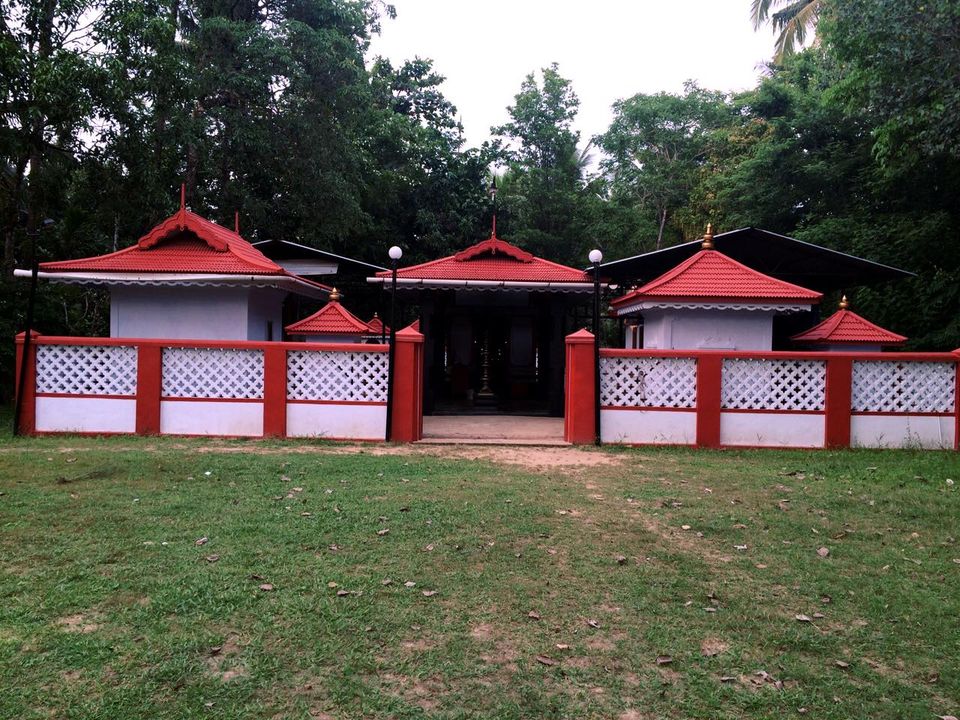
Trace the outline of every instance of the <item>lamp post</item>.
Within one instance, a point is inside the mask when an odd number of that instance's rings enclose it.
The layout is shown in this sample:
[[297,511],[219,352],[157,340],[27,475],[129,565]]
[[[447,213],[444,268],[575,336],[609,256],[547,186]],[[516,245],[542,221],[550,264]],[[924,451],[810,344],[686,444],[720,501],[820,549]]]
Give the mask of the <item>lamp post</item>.
[[594,409],[595,431],[595,443],[598,447],[601,443],[600,412],[601,403],[600,396],[601,387],[600,380],[600,264],[603,258],[602,252],[598,249],[592,249],[587,257],[593,266],[594,283],[593,304],[594,363]]
[[390,342],[388,352],[388,383],[386,413],[386,427],[385,438],[388,442],[391,438],[392,426],[394,373],[396,322],[396,294],[398,261],[402,256],[402,249],[395,245],[389,248],[388,254],[391,261],[391,298],[389,327],[390,331]]
[[13,424],[13,435],[20,435],[20,421],[27,369],[33,324],[33,320],[38,281],[39,263],[37,241],[41,230],[51,227],[55,222],[47,217],[41,224],[40,228],[35,227],[29,230],[31,261],[31,275],[28,296],[28,302],[25,320],[24,341],[21,352],[21,370],[17,385]]

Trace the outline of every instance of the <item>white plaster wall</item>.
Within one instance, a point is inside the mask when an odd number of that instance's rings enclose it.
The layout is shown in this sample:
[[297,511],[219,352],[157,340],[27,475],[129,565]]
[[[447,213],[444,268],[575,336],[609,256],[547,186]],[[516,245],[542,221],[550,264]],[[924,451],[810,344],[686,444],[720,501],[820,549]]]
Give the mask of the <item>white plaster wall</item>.
[[165,434],[223,436],[254,436],[258,437],[263,435],[263,404],[259,402],[189,401],[161,401],[160,433]]
[[648,310],[643,313],[644,317],[643,343],[645,349],[719,349],[742,350],[772,350],[772,312],[719,310],[715,311],[699,310]]
[[606,443],[647,444],[668,444],[691,445],[696,441],[696,412],[625,410],[613,410],[601,409],[601,440]]
[[[282,306],[286,293],[272,288],[250,288],[248,302],[248,319],[247,340],[256,341],[277,341],[282,340],[283,329],[282,314]],[[268,322],[272,325],[272,335],[268,337]]]
[[338,439],[383,440],[385,436],[386,420],[386,406],[359,404],[353,405],[309,403],[287,403],[287,437],[322,437]]
[[248,340],[248,289],[223,287],[117,287],[111,289],[111,337],[181,339]]
[[36,430],[51,432],[118,433],[134,433],[136,429],[136,399],[52,397],[41,397],[36,397]]
[[955,428],[955,418],[951,416],[867,415],[853,415],[851,419],[851,446],[884,448],[917,447],[937,449],[943,448],[950,449],[954,448]]
[[721,412],[720,445],[762,447],[823,447],[825,443],[825,418],[824,414]]
[[363,342],[362,337],[354,335],[311,335],[303,337],[303,342],[314,343],[359,343]]

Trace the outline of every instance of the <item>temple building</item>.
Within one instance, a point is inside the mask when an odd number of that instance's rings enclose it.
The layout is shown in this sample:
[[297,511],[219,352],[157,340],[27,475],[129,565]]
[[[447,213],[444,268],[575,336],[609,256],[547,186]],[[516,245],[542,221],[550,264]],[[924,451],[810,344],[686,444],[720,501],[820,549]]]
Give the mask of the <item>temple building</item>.
[[822,299],[822,293],[768,276],[732,259],[714,248],[712,230],[709,225],[700,251],[648,283],[614,300],[611,304],[617,317],[634,319],[626,327],[625,347],[664,350],[675,349],[772,350],[774,316],[808,311]]
[[[225,340],[282,340],[284,302],[291,296],[302,296],[315,301],[327,298],[329,287],[296,275],[265,256],[237,233],[187,210],[181,194],[181,208],[128,248],[100,256],[40,263],[38,278],[56,282],[102,286],[110,291],[110,337]],[[29,276],[29,271],[17,270],[19,276]]]
[[[397,297],[419,309],[420,330],[425,336],[424,404],[426,413],[495,412],[561,415],[563,411],[564,336],[580,328],[575,326],[574,310],[589,303],[594,286],[592,278],[583,271],[539,258],[497,237],[495,225],[490,237],[453,255],[417,265],[397,269]],[[389,287],[391,271],[381,271],[367,281]]]
[[843,296],[837,311],[825,320],[808,330],[793,336],[791,339],[796,343],[807,346],[812,350],[825,351],[840,351],[879,352],[885,348],[902,346],[906,341],[906,337],[887,330],[871,322],[849,309],[847,297]]

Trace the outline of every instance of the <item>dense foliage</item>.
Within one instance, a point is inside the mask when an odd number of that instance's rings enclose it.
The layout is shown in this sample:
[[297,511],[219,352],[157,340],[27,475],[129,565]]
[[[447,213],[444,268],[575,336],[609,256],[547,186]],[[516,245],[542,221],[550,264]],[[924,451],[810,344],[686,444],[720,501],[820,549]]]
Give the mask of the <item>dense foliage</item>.
[[[751,224],[912,270],[919,277],[891,288],[854,290],[856,306],[880,323],[911,336],[915,347],[951,349],[960,345],[960,252],[960,121],[960,11],[956,0],[819,0],[815,8],[817,43],[770,66],[756,88],[734,96],[689,85],[679,94],[638,95],[616,102],[611,128],[595,138],[582,138],[572,129],[579,105],[575,90],[555,64],[525,78],[493,143],[470,149],[463,144],[456,109],[440,90],[443,78],[428,59],[415,58],[396,66],[369,53],[369,40],[394,11],[380,0],[284,0],[269,3],[203,0],[0,0],[0,152],[3,161],[0,212],[4,245],[0,335],[8,338],[22,322],[23,286],[10,279],[13,266],[29,267],[31,237],[38,238],[40,259],[101,253],[128,244],[174,208],[182,181],[193,209],[228,225],[239,211],[243,235],[252,239],[285,238],[378,262],[393,242],[405,246],[409,260],[421,260],[456,249],[488,232],[491,207],[487,194],[491,169],[498,175],[501,235],[560,262],[579,264],[597,242],[611,259],[696,237],[709,219],[721,230]],[[45,332],[103,332],[105,304],[96,291],[46,288],[37,323]],[[759,6],[776,22],[776,2]]]

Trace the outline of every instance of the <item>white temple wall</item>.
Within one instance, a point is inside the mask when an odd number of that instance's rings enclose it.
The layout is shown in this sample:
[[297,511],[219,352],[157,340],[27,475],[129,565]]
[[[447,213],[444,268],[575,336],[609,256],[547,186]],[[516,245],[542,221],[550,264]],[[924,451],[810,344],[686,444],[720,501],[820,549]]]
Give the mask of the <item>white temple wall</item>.
[[279,341],[283,339],[282,305],[286,293],[272,288],[251,288],[249,291],[247,340],[256,341]]
[[224,287],[131,287],[111,288],[111,337],[118,338],[204,339],[211,340],[266,340],[267,321],[272,319],[274,338],[279,340],[282,327],[281,309],[283,293],[277,290]]
[[772,312],[753,311],[661,310],[644,310],[643,349],[716,349],[739,350],[772,350]]

